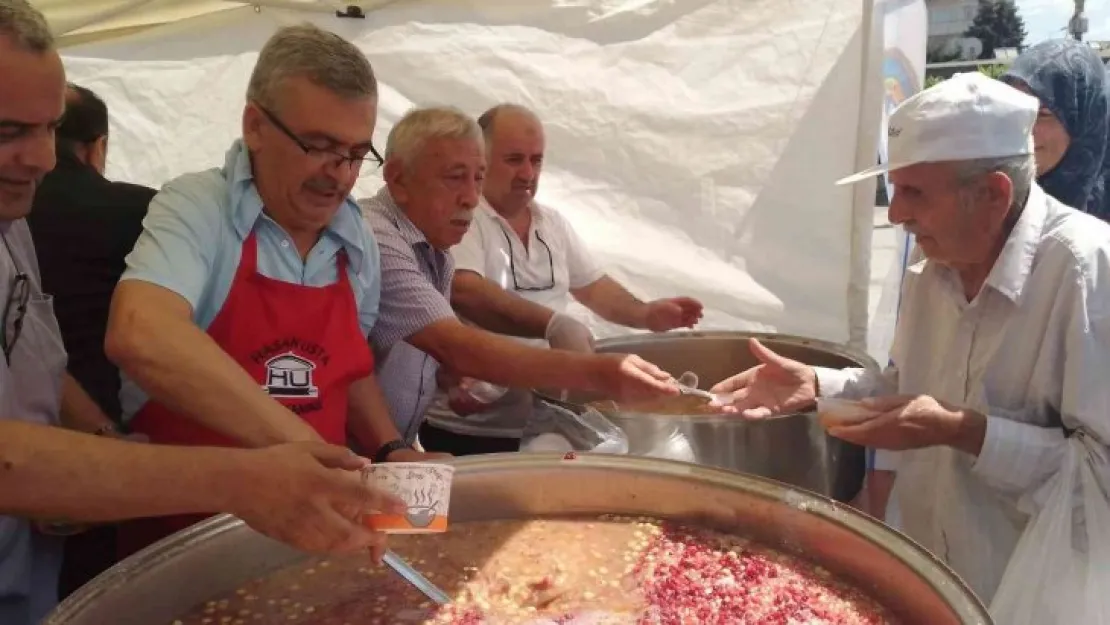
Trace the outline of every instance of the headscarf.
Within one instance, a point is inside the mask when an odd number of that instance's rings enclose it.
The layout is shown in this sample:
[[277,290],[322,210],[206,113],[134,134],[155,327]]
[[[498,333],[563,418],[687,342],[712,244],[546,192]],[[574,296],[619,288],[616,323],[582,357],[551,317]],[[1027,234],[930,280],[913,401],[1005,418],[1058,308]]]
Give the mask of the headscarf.
[[1069,39],[1043,42],[1022,53],[1002,76],[1002,81],[1023,83],[1062,123],[1070,137],[1070,144],[1061,160],[1055,167],[1038,178],[1038,184],[1050,195],[1065,204],[1093,214],[1105,220],[1110,220],[1110,200],[1107,196],[1110,172],[1110,156],[1107,152],[1110,141],[1110,77],[1098,54],[1085,43]]

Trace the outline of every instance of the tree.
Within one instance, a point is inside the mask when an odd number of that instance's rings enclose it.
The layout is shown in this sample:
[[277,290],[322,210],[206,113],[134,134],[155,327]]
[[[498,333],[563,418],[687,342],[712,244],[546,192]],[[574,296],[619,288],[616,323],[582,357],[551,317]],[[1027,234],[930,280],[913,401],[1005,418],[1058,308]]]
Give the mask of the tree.
[[1026,36],[1025,25],[1013,0],[979,0],[978,12],[971,26],[964,36],[977,38],[983,43],[983,50],[979,58],[983,59],[994,58],[994,49],[1010,47],[1021,49]]

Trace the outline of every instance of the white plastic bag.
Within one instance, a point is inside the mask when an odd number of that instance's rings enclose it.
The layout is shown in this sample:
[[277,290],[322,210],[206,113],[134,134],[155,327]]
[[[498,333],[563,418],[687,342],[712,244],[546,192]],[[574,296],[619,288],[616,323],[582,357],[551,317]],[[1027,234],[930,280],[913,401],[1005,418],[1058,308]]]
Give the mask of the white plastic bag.
[[624,432],[593,407],[588,407],[580,413],[537,398],[521,440],[520,452],[580,451],[616,454],[627,454],[629,449],[628,440]]
[[995,621],[1001,625],[1101,625],[1110,623],[1110,492],[1110,464],[1102,447],[1088,434],[1080,430],[1069,438],[1062,469],[1037,493],[1045,498],[1043,505],[1032,517],[1014,552],[991,604],[990,611]]

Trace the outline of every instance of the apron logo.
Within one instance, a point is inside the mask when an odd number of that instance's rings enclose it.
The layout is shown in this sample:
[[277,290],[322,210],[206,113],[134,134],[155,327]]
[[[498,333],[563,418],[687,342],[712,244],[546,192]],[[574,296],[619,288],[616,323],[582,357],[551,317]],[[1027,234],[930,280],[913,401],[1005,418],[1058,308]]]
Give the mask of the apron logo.
[[313,383],[313,372],[316,367],[314,363],[291,352],[286,352],[269,359],[265,363],[266,370],[263,388],[271,397],[280,398],[314,398],[318,396],[318,388]]

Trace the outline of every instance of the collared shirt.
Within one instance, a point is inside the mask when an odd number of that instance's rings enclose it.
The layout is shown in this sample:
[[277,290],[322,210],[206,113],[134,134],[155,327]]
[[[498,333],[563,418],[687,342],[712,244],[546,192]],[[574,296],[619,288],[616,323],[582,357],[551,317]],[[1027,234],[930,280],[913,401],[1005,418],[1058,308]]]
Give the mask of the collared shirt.
[[[470,228],[460,243],[450,250],[457,269],[474,272],[523,298],[558,312],[565,312],[571,302],[570,290],[588,286],[605,275],[573,228],[561,214],[550,208],[534,202],[530,208],[532,216],[525,245],[512,226],[482,198]],[[428,423],[457,434],[517,438],[522,436],[530,400],[529,392],[514,389],[490,411],[460,417],[448,408],[445,393],[440,392],[428,413]],[[546,340],[509,337],[539,347],[549,347]]]
[[[4,320],[4,340],[14,346],[10,358],[0,357],[0,418],[52,426],[59,425],[60,393],[67,358],[54,314],[51,296],[43,293],[31,234],[25,220],[0,223],[4,241],[0,245],[0,307],[9,310],[9,317]],[[62,561],[62,539],[35,531],[29,519],[0,515],[0,623],[7,625],[33,625],[40,622],[56,604],[59,573]],[[14,322],[18,315],[22,317],[22,330],[15,340]],[[18,313],[21,302],[26,302],[25,313]]]
[[[205,330],[223,306],[240,260],[243,242],[253,229],[258,240],[258,269],[263,275],[281,281],[310,286],[326,286],[337,281],[336,257],[342,249],[349,257],[349,274],[363,332],[368,335],[377,318],[381,285],[379,247],[362,220],[357,205],[350,198],[342,204],[320,238],[303,260],[287,233],[263,211],[264,206],[254,182],[248,150],[240,139],[230,147],[223,167],[184,175],[166,184],[151,203],[142,233],[127,260],[127,268],[121,280],[140,280],[157,284],[178,294],[191,304],[194,323]],[[121,397],[124,416],[129,419],[146,401],[145,394],[125,376]]]
[[44,291],[53,295],[55,312],[69,358],[67,369],[108,416],[117,420],[120,415],[120,371],[105,355],[103,348],[112,293],[125,268],[125,258],[131,251],[143,227],[142,221],[157,190],[142,186],[107,180],[94,169],[70,154],[60,152],[56,168],[44,178],[36,193],[32,210],[26,219],[34,240]]
[[369,337],[378,367],[378,380],[398,430],[409,443],[415,440],[423,415],[437,390],[436,373],[440,364],[429,355],[406,342],[408,337],[437,321],[456,318],[449,300],[454,263],[450,255],[433,248],[424,235],[395,203],[385,186],[376,195],[359,203],[381,249],[382,292],[379,318]]
[[885,373],[818,369],[819,386],[823,395],[857,397],[894,393],[922,394],[988,415],[985,443],[977,458],[946,446],[884,454],[883,468],[897,468],[892,500],[897,507],[903,531],[951,565],[984,601],[989,602],[1028,519],[1024,506],[1037,505],[1038,488],[1060,470],[1068,433],[1081,427],[1104,445],[1110,441],[1110,386],[1105,379],[1110,367],[1110,225],[1059,203],[1035,186],[1021,215],[978,296],[967,302],[957,273],[936,262],[918,258],[906,275],[890,367]]

